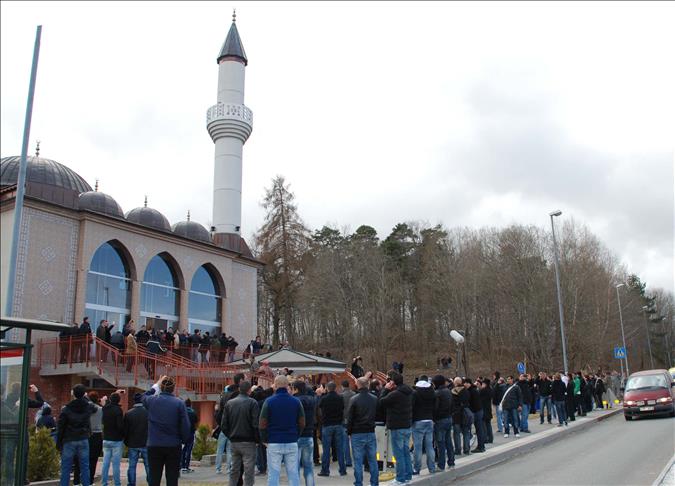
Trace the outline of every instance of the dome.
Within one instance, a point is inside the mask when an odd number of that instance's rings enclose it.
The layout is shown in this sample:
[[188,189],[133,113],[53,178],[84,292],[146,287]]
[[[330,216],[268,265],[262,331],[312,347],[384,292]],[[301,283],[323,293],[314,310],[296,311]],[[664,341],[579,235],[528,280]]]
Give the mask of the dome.
[[173,225],[172,230],[176,235],[182,236],[191,239],[201,241],[207,243],[211,243],[211,239],[210,234],[206,228],[197,222],[187,220],[179,222]]
[[[64,165],[52,160],[30,155],[27,159],[26,176],[26,194],[55,204],[76,208],[78,195],[92,190],[91,186],[78,174]],[[11,156],[0,159],[0,187],[17,185],[20,162],[20,156]]]
[[118,203],[110,196],[104,193],[95,191],[91,191],[80,194],[78,208],[82,210],[87,210],[108,215],[113,217],[124,218],[124,215],[122,210]]
[[163,214],[156,210],[146,206],[144,207],[140,207],[133,209],[126,214],[127,221],[141,225],[165,231],[171,231],[170,225],[167,219]]

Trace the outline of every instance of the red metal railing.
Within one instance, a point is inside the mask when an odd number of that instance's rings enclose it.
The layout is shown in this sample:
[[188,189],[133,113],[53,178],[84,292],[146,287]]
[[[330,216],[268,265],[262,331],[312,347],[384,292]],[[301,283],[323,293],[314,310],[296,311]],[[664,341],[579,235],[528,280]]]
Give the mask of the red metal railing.
[[90,370],[93,368],[98,374],[115,385],[142,387],[155,382],[163,375],[174,377],[176,381],[176,391],[185,390],[202,396],[219,393],[223,390],[224,386],[232,382],[233,375],[241,370],[231,367],[227,367],[224,363],[204,365],[198,364],[174,352],[168,352],[160,355],[149,353],[145,347],[140,345],[132,352],[121,350],[90,335],[86,335],[39,341],[38,349],[38,364],[41,368],[50,367],[57,369],[62,366],[71,369],[75,366],[83,366]]

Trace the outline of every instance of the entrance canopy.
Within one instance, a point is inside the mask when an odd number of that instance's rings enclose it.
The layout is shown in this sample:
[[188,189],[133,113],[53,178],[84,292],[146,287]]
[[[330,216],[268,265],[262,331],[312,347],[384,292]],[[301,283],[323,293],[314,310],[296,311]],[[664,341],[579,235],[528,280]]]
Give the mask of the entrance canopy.
[[[295,375],[325,373],[343,373],[346,369],[346,364],[340,361],[294,350],[286,349],[271,352],[255,356],[255,362],[259,364],[263,362],[268,362],[270,368],[274,370],[279,369],[288,368],[293,371]],[[246,360],[240,359],[229,364],[232,366],[250,366],[250,360]]]

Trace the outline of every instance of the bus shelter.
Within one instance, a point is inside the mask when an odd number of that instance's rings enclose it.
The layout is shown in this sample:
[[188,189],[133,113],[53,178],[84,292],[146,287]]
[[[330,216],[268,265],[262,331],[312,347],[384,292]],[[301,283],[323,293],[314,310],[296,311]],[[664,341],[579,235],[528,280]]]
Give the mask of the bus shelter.
[[[62,323],[3,316],[0,320],[0,445],[1,452],[0,463],[0,484],[6,485],[24,486],[26,477],[28,440],[27,419],[27,403],[31,361],[31,336],[33,330],[59,332],[71,327]],[[15,330],[24,330],[24,337],[21,341],[14,338],[18,334]],[[10,390],[9,383],[19,383],[18,390]]]

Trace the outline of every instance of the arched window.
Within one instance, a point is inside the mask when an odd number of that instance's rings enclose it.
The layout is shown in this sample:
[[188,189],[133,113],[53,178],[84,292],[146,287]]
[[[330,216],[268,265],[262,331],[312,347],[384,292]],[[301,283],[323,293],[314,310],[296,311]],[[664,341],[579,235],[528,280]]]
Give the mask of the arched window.
[[196,329],[203,331],[209,331],[211,335],[215,334],[219,336],[221,327],[221,293],[216,280],[212,272],[205,266],[200,266],[194,274],[191,284],[189,294],[189,307],[188,311],[189,329],[191,333]]
[[156,329],[178,328],[179,312],[179,297],[178,279],[167,255],[160,254],[151,259],[145,271],[141,288],[141,302],[140,315],[145,325]]
[[91,261],[87,277],[87,287],[85,309],[85,313],[89,318],[94,334],[100,322],[105,319],[113,326],[120,329],[129,320],[131,295],[130,288],[130,276],[129,267],[120,244],[111,241],[100,246],[94,254]]

